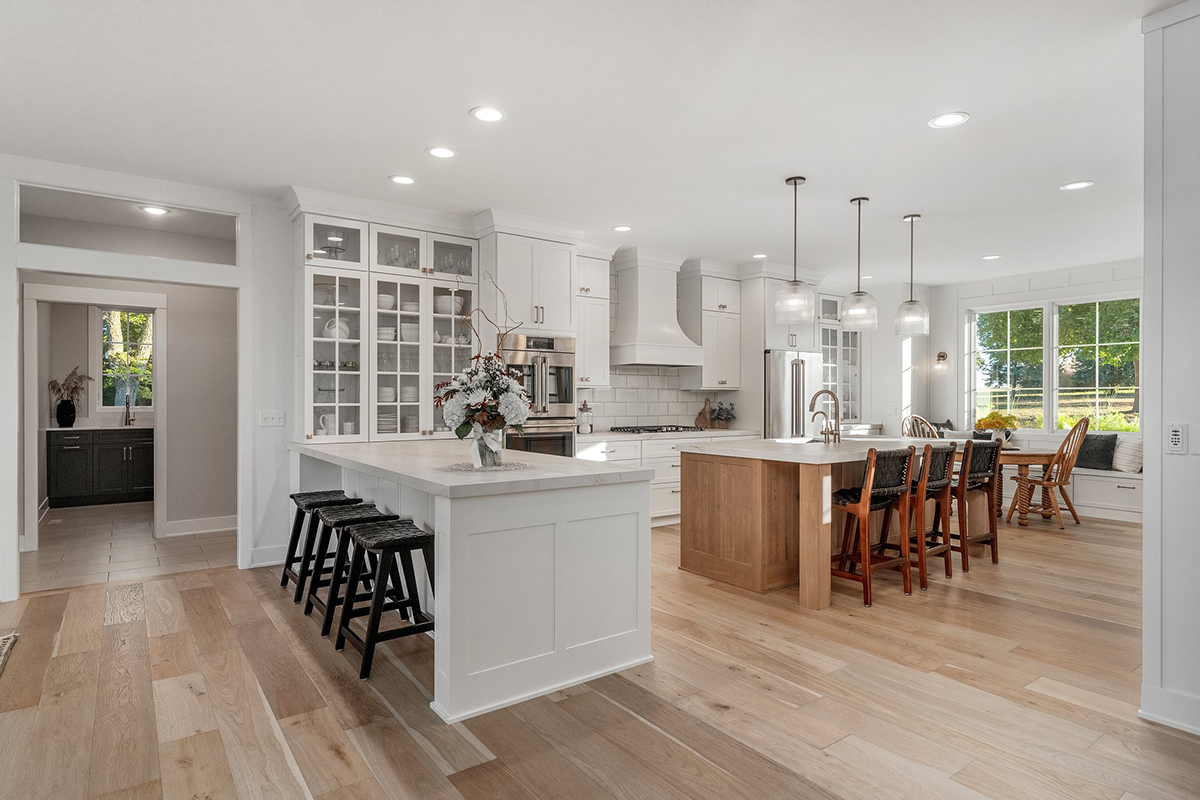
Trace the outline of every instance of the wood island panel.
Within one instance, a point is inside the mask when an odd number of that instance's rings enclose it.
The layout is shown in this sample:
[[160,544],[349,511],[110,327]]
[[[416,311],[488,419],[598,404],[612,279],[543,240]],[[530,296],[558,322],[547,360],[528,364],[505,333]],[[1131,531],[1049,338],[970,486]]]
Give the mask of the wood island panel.
[[796,464],[750,459],[683,453],[682,477],[681,569],[755,591],[762,592],[795,584],[798,579],[799,552],[797,544],[799,528],[799,470]]

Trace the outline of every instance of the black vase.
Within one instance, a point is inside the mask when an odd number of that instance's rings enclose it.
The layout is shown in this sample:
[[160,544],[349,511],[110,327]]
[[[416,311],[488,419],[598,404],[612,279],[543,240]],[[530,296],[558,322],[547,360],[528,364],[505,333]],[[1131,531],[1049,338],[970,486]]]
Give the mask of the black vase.
[[76,407],[74,401],[68,399],[64,399],[59,401],[56,407],[56,418],[60,428],[68,428],[72,427],[76,419]]

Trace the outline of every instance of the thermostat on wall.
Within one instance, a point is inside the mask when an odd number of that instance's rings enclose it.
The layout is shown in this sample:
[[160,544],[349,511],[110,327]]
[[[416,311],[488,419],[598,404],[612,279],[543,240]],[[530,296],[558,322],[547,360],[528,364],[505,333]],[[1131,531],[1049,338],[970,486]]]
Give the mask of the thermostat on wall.
[[1169,454],[1187,454],[1189,449],[1188,446],[1188,426],[1185,424],[1167,424],[1167,436],[1165,452]]

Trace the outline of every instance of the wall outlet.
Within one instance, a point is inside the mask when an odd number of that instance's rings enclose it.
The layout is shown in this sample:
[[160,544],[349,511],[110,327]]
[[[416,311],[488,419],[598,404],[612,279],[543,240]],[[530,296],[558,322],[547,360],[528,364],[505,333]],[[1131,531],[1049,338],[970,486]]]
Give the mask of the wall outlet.
[[898,414],[898,410],[897,406],[887,406],[886,413],[887,416],[895,416]]
[[1166,441],[1165,452],[1169,454],[1186,454],[1189,452],[1188,441],[1188,432],[1189,426],[1185,424],[1168,424]]
[[283,427],[285,424],[285,411],[268,411],[264,410],[260,412],[260,427]]

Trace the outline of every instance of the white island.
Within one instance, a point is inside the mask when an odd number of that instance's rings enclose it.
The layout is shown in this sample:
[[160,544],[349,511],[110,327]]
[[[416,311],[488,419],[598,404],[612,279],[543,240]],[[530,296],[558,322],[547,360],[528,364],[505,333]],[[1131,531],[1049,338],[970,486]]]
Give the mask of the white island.
[[[654,470],[505,450],[504,461],[528,463],[528,470],[488,472],[454,471],[451,465],[469,460],[467,443],[444,441],[313,445],[293,442],[295,491],[340,488],[435,532],[435,576],[432,603],[435,619],[435,689],[432,709],[450,723],[650,661],[650,484]],[[419,590],[427,592],[422,573]]]

